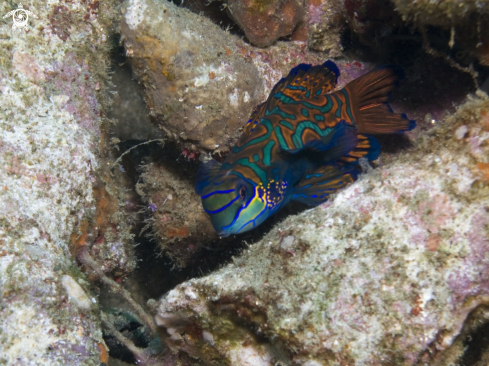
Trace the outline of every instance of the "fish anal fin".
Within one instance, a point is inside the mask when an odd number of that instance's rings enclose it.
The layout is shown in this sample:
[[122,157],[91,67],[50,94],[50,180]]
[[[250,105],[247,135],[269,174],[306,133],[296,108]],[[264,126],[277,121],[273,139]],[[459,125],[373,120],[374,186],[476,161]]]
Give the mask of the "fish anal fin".
[[295,185],[290,197],[293,200],[312,206],[320,204],[326,201],[331,194],[335,193],[347,185],[354,182],[357,178],[359,173],[358,169],[352,166],[330,165],[326,165],[311,171],[307,171],[299,182]]
[[370,161],[375,160],[379,157],[380,151],[380,145],[374,137],[366,135],[360,134],[357,135],[358,141],[356,147],[346,154],[338,159],[339,162],[347,163],[350,164],[359,165],[359,159],[364,158]]

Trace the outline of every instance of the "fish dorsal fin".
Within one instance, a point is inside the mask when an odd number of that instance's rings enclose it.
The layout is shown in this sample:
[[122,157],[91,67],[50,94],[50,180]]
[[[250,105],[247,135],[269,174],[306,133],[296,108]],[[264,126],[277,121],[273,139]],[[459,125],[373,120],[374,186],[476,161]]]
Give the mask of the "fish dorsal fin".
[[321,65],[314,66],[307,64],[300,64],[292,69],[287,76],[279,81],[272,91],[271,96],[281,93],[296,100],[301,99],[311,99],[316,96],[320,96],[332,92],[336,86],[340,71],[334,62],[329,60]]
[[333,91],[336,85],[340,72],[338,68],[334,62],[328,60],[321,65],[314,66],[307,64],[300,64],[292,69],[286,77],[281,79],[275,86],[266,101],[255,108],[249,119],[242,135],[237,144],[238,147],[243,145],[248,140],[256,125],[260,123],[262,118],[266,118],[269,114],[280,114],[282,105],[286,104],[288,100],[307,100],[311,103],[318,105],[328,104],[325,95]]
[[218,173],[220,169],[222,164],[214,160],[209,160],[211,161],[201,163],[198,168],[196,175],[195,192],[200,196],[203,190]]

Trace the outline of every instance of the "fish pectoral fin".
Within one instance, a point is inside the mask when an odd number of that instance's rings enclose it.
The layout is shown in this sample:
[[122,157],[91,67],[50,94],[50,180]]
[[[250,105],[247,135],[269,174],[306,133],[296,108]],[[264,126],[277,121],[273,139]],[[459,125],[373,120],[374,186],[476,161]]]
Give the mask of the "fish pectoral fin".
[[199,195],[201,195],[204,188],[208,185],[210,180],[215,177],[220,169],[222,164],[214,160],[210,160],[210,161],[200,164],[197,171],[196,176],[195,192]]
[[299,182],[295,185],[290,197],[293,200],[312,206],[320,204],[326,201],[331,194],[335,193],[339,190],[357,179],[359,171],[356,167],[349,165],[344,165],[336,164],[323,166],[314,170],[307,171]]

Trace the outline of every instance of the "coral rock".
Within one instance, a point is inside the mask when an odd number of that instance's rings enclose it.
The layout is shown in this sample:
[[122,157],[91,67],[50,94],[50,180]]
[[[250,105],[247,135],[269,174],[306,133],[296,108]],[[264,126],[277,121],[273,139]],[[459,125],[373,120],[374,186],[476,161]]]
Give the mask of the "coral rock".
[[139,2],[131,1],[127,3],[124,21],[121,27],[127,54],[145,88],[146,98],[150,111],[150,115],[164,132],[173,139],[196,142],[201,147],[211,150],[218,148],[232,137],[257,103],[263,90],[263,84],[255,67],[244,59],[241,54],[236,55],[235,47],[225,47],[234,41],[235,37],[225,33],[216,25],[206,19],[166,2],[148,0]]
[[328,52],[330,58],[335,58],[341,56],[342,47],[340,43],[341,39],[341,34],[346,25],[346,20],[345,7],[342,1],[313,0],[309,0],[307,13],[309,26],[308,45],[313,50],[324,52]]
[[421,363],[435,365],[456,351],[450,348],[471,311],[489,302],[488,214],[489,200],[488,158],[489,154],[489,99],[472,99],[460,108],[456,114],[419,141],[414,149],[388,161],[380,168],[374,169],[324,205],[287,219],[225,267],[212,275],[182,283],[161,299],[156,321],[161,327],[161,336],[181,349],[211,365],[222,364],[247,365],[251,357],[255,365],[293,364],[312,365],[354,364],[359,365],[412,365]]
[[481,2],[474,0],[439,0],[435,1],[427,0],[393,0],[396,9],[405,19],[414,20],[419,23],[431,25],[445,26],[451,26],[463,23],[467,23],[471,16],[477,14],[477,16],[486,15],[489,11],[489,4],[486,2]]

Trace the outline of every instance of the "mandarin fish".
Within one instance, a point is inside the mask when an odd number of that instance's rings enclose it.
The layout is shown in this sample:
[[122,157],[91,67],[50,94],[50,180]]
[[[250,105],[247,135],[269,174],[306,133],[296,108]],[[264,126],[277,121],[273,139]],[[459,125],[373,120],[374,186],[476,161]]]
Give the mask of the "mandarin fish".
[[328,61],[321,65],[315,66],[301,64],[293,68],[288,75],[277,83],[264,103],[256,107],[241,136],[222,164],[214,160],[200,165],[197,174],[196,191],[201,197],[204,210],[209,215],[214,228],[220,236],[243,233],[256,227],[290,201],[297,201],[313,206],[323,203],[334,193],[356,180],[361,171],[360,159],[376,160],[380,153],[380,144],[371,134],[401,133],[412,130],[416,124],[405,115],[394,113],[388,103],[390,92],[402,76],[400,70],[393,66],[385,66],[375,69],[352,81],[340,90],[334,91],[340,72],[334,62]]

